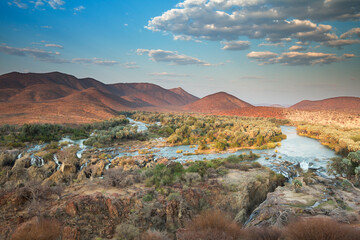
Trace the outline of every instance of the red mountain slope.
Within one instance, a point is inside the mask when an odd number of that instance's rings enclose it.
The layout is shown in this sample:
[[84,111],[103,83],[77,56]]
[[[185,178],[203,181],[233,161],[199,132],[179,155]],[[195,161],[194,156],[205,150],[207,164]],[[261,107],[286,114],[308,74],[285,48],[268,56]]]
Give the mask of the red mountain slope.
[[186,101],[187,103],[191,103],[196,101],[200,99],[199,98],[187,92],[183,89],[180,87],[176,88],[170,89],[169,90],[183,97]]
[[218,113],[241,108],[252,107],[252,105],[239,99],[234,96],[224,92],[217,92],[219,93],[212,94],[205,97],[193,103],[187,105],[183,107],[183,109],[189,111],[193,112],[212,113]]
[[6,74],[0,76],[0,123],[12,123],[39,122],[67,122],[71,123],[82,122],[106,119],[117,114],[117,111],[137,109],[144,109],[144,107],[159,108],[170,108],[184,105],[196,100],[192,95],[184,91],[180,94],[163,88],[154,84],[144,83],[121,83],[108,85],[91,78],[78,79],[73,76],[57,72],[40,74],[36,73],[28,73],[26,74],[14,72]]
[[332,98],[315,101],[305,100],[298,103],[290,107],[290,109],[309,110],[360,110],[360,98],[358,97],[336,97]]

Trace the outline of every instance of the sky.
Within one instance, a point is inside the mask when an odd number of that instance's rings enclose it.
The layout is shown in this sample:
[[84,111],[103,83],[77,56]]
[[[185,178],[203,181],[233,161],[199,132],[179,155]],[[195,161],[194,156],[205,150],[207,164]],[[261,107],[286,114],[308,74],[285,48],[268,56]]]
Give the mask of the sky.
[[150,82],[166,88],[180,87],[200,98],[216,92],[224,91],[252,104],[277,104],[290,105],[305,99],[316,100],[339,96],[360,96],[360,0],[187,0],[183,1],[167,0],[109,0],[105,1],[93,0],[0,0],[0,74],[16,71],[21,72],[49,72],[58,71],[73,75],[79,78],[90,77],[106,83],[129,82]]

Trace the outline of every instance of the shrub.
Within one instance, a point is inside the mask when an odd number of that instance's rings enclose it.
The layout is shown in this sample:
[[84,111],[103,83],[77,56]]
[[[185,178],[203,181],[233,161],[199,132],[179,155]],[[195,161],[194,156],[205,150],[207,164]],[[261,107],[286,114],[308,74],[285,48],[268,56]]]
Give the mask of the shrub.
[[144,195],[143,200],[144,201],[148,202],[153,200],[153,195],[151,193],[147,193],[149,194]]
[[181,197],[180,193],[176,192],[172,193],[170,193],[167,198],[169,201],[175,200],[179,200]]
[[187,185],[192,185],[194,183],[201,181],[201,177],[198,173],[190,172],[186,172],[183,176],[183,180],[185,181]]
[[215,240],[219,239],[230,240],[241,239],[244,235],[243,231],[241,228],[241,226],[231,221],[226,214],[217,210],[211,211],[206,211],[196,217],[185,225],[185,229],[178,230],[176,235],[178,240],[195,240],[200,239]]
[[103,179],[106,185],[114,187],[123,188],[134,184],[140,182],[140,176],[137,172],[133,171],[125,171],[120,167],[115,167],[117,168],[112,168],[105,171]]
[[121,240],[123,239],[130,240],[138,239],[140,235],[140,233],[139,228],[131,224],[127,223],[122,223],[116,227],[115,232],[115,238]]
[[252,227],[245,230],[245,235],[244,240],[280,240],[282,235],[282,231],[280,229],[272,227]]
[[285,229],[284,234],[286,240],[340,240],[352,240],[359,239],[360,232],[358,228],[355,228],[348,225],[338,223],[333,220],[323,217],[318,217],[314,218],[302,219],[296,222],[289,224],[287,228]]
[[301,188],[302,188],[302,184],[301,181],[300,181],[297,179],[296,178],[293,182],[293,186],[294,186],[296,192],[300,192]]
[[159,164],[154,167],[156,168],[151,169],[147,174],[152,176],[147,181],[148,183],[156,186],[157,187],[169,185],[173,184],[175,180],[181,178],[184,172],[184,168],[183,167],[180,163],[176,162],[173,162],[167,166],[163,164]]

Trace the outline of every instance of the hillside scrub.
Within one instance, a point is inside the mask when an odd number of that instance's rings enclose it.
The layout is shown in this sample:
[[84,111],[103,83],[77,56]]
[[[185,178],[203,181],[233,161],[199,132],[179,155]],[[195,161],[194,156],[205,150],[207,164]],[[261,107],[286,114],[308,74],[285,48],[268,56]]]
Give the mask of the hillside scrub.
[[357,138],[360,134],[360,128],[352,129],[347,129],[334,126],[317,125],[309,124],[301,124],[297,126],[297,131],[299,135],[305,136],[317,139],[323,144],[334,150],[340,154],[347,154],[348,152],[352,152],[360,150],[360,141],[357,141]]
[[25,124],[21,126],[15,125],[9,125],[7,124],[0,126],[0,146],[14,147],[24,147],[26,142],[35,143],[41,143],[54,141],[58,141],[64,136],[69,136],[72,140],[76,140],[88,138],[91,132],[95,129],[99,131],[121,126],[128,124],[129,120],[125,116],[121,115],[117,117],[109,120],[90,124],[76,125],[45,124]]
[[276,146],[275,142],[278,142],[287,137],[282,134],[280,127],[273,121],[267,119],[223,116],[194,115],[186,114],[168,114],[142,113],[138,112],[131,116],[136,120],[153,124],[157,122],[161,122],[161,126],[151,129],[162,136],[167,136],[166,140],[169,144],[176,145],[182,145],[199,144],[204,150],[208,147],[215,150],[222,151],[232,148],[251,148],[262,149],[273,148]]

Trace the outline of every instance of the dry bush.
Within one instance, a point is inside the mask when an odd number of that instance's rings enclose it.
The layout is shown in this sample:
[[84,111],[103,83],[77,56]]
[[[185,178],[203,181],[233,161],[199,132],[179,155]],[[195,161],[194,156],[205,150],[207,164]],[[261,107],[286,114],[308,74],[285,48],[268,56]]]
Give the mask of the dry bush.
[[161,232],[156,230],[150,230],[146,231],[146,232],[142,234],[141,239],[144,240],[168,240],[170,239],[165,232]]
[[120,167],[115,167],[117,168],[112,168],[107,170],[104,174],[104,178],[105,184],[109,186],[123,188],[127,186],[129,186],[135,183],[139,183],[141,179],[140,180],[140,176],[141,175],[136,172],[129,170],[130,171],[125,171]]
[[227,240],[243,239],[244,234],[241,226],[233,222],[228,218],[226,214],[220,211],[217,210],[213,211],[208,211],[204,212],[196,217],[186,225],[185,229],[180,229],[177,233],[177,240],[195,240],[199,239],[216,240],[218,239]]
[[282,232],[281,230],[277,228],[263,227],[253,227],[245,230],[245,238],[243,239],[250,240],[278,240],[283,239],[282,236]]
[[31,220],[20,225],[14,232],[11,238],[11,240],[54,240],[59,238],[60,232],[60,227],[61,227],[59,222],[53,219],[38,218],[36,217]]
[[116,227],[115,231],[115,235],[114,235],[116,239],[136,240],[139,239],[140,231],[137,227],[131,224],[127,223],[122,223]]
[[360,239],[360,233],[359,228],[356,228],[349,225],[338,223],[331,219],[323,217],[317,217],[315,218],[302,219],[296,222],[289,224],[287,228],[284,231],[284,236],[286,240],[353,240]]

